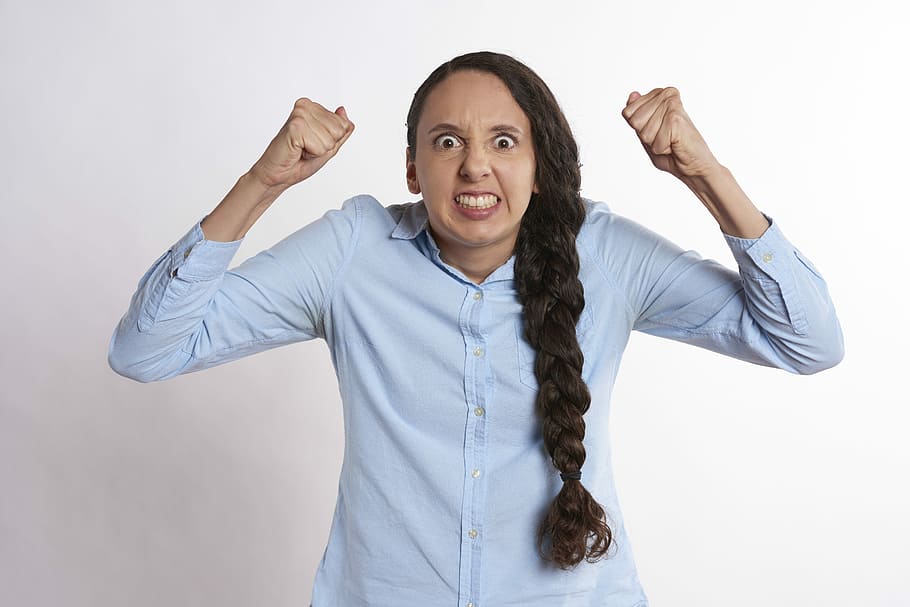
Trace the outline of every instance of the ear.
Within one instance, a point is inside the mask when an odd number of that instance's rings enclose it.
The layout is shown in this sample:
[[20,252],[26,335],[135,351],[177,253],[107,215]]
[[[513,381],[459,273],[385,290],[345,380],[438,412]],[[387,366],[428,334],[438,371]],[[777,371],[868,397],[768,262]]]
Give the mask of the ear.
[[419,194],[421,191],[419,183],[417,179],[415,163],[411,159],[409,146],[406,149],[406,179],[409,191],[413,194]]
[[539,194],[539,190],[536,180],[535,182],[532,190],[534,194]]

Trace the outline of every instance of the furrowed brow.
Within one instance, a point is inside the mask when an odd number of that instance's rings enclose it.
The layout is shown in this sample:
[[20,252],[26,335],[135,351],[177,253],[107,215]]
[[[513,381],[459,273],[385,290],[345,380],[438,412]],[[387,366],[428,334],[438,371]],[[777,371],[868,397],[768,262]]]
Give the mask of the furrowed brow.
[[[514,126],[505,124],[491,126],[489,130],[492,132],[504,132],[519,135],[523,134],[522,130]],[[430,134],[441,131],[447,131],[460,132],[461,130],[458,126],[448,123],[440,123],[431,128],[427,133]]]
[[453,131],[457,132],[460,131],[459,127],[449,123],[440,123],[428,130],[428,135],[439,131]]
[[514,126],[506,124],[492,126],[490,130],[496,132],[503,132],[510,133],[516,135],[521,135],[523,134],[522,130]]

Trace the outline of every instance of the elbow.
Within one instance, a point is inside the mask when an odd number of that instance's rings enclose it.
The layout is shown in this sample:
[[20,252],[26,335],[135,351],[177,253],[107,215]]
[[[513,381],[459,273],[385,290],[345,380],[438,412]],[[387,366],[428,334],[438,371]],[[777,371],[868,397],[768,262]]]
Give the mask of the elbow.
[[825,338],[817,340],[817,345],[806,353],[796,368],[797,373],[803,375],[815,374],[838,365],[844,359],[845,351],[843,335],[839,324],[835,322],[833,326],[827,333]]
[[142,383],[149,383],[161,379],[152,376],[142,369],[140,365],[123,360],[113,348],[108,352],[108,363],[111,369],[120,376]]
[[148,383],[165,379],[160,373],[155,373],[156,370],[149,360],[140,360],[134,354],[130,355],[131,349],[125,345],[123,338],[115,331],[110,341],[107,358],[109,367],[120,376],[142,383]]
[[843,346],[838,349],[833,349],[824,353],[813,360],[809,363],[804,364],[799,367],[797,372],[802,375],[812,375],[831,368],[837,365],[843,360],[844,354]]

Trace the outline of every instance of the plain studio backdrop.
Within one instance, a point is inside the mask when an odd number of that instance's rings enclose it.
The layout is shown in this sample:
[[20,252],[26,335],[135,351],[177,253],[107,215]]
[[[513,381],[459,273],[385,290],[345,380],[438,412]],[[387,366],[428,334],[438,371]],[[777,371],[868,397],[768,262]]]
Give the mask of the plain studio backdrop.
[[846,336],[846,358],[837,368],[802,378],[636,332],[626,352],[613,400],[612,434],[618,490],[644,586],[654,606],[894,606],[910,604],[910,553],[906,298],[907,166],[907,48],[898,48],[908,24],[875,2],[546,2],[217,2],[213,0],[136,2],[3,1],[0,10],[3,274],[0,433],[0,604],[12,607],[307,606],[313,577],[327,539],[344,447],[338,386],[324,341],[292,345],[161,383],[141,384],[115,375],[106,364],[109,338],[140,278],[153,261],[216,205],[282,126],[296,99],[305,95],[332,109],[344,103],[358,130],[323,171],[283,195],[249,232],[231,267],[362,192],[389,204],[412,200],[404,181],[405,115],[414,90],[435,66],[460,53],[487,48],[515,55],[536,70],[555,92],[579,140],[584,193],[704,256],[734,264],[714,219],[682,184],[653,167],[620,112],[630,91],[673,85],[709,145],[754,201],[819,268],[828,282]]

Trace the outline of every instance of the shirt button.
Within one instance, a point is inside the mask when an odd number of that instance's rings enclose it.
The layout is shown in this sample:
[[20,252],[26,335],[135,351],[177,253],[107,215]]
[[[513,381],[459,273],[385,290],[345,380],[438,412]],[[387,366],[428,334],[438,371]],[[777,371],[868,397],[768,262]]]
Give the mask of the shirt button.
[[473,602],[468,602],[465,607],[474,607],[474,606]]
[[762,258],[764,262],[769,263],[773,260],[773,254],[771,253],[765,253]]
[[475,539],[477,537],[478,533],[476,529],[471,529],[468,533],[468,534],[471,539]]
[[480,477],[481,473],[479,469],[474,469],[472,472],[472,477],[475,478],[475,479]]
[[480,347],[476,347],[473,352],[473,353],[476,357],[480,357],[483,356],[484,350]]
[[483,416],[485,411],[483,407],[475,407],[474,412],[475,416]]
[[479,300],[482,299],[482,293],[479,291],[475,291],[473,295],[473,299],[475,300]]

